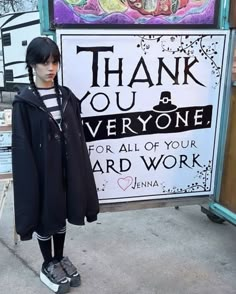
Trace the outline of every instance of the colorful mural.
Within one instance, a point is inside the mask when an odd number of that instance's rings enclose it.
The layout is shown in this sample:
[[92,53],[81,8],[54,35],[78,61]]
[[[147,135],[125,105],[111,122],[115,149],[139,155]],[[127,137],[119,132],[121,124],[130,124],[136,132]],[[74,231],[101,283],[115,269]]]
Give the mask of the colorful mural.
[[86,24],[134,24],[149,25],[158,24],[162,25],[179,24],[190,24],[199,25],[204,24],[209,25],[214,24],[217,4],[219,0],[54,0],[53,5],[54,16],[53,21],[55,25]]

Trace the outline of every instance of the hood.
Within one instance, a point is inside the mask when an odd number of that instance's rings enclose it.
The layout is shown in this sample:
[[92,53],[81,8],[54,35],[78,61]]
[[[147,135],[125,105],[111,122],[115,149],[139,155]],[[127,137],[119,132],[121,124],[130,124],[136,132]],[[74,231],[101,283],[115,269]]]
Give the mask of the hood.
[[[20,90],[15,96],[13,101],[13,105],[18,102],[21,102],[30,104],[40,108],[44,108],[46,111],[46,107],[42,100],[37,95],[32,89],[30,86],[27,86]],[[68,95],[69,93],[68,88],[59,86],[59,88],[62,94],[63,98],[63,105],[69,99],[70,95]]]
[[13,101],[13,105],[17,102],[22,102],[37,106],[37,107],[41,107],[45,108],[45,106],[41,99],[34,93],[30,86],[27,86],[20,90],[15,96]]

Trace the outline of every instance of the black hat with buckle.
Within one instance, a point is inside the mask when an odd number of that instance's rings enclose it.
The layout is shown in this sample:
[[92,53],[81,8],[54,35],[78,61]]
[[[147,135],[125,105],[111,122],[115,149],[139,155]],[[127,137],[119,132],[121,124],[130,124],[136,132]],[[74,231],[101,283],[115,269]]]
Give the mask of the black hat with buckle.
[[153,110],[156,112],[166,113],[175,111],[178,107],[175,105],[171,103],[171,95],[170,91],[165,91],[161,92],[161,95],[159,104],[153,107]]

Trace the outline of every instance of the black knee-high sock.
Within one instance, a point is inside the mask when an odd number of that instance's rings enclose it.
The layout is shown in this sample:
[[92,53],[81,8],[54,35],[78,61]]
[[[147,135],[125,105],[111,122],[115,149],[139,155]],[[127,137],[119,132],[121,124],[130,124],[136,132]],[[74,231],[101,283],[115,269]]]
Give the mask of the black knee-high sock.
[[44,241],[38,239],[39,246],[43,257],[44,259],[44,264],[46,265],[53,260],[52,255],[52,248],[51,239]]
[[66,233],[57,233],[59,234],[55,234],[53,235],[54,249],[54,258],[60,262],[63,257],[64,246]]

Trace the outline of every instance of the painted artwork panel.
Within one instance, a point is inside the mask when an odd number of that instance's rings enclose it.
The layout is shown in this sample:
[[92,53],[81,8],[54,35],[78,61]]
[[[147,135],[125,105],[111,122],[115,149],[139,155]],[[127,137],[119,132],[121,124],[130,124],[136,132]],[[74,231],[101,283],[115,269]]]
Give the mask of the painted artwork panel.
[[118,24],[127,25],[213,25],[215,22],[218,10],[219,0],[54,0],[53,9],[53,21],[55,25],[87,25],[120,25]]
[[119,33],[115,30],[90,30],[84,32],[65,30],[58,31],[58,38],[63,60],[61,70],[63,84],[71,88],[81,102],[83,124],[89,153],[99,195],[100,202],[116,202],[137,200],[156,199],[210,195],[214,193],[214,185],[223,94],[225,75],[225,69],[228,46],[228,32],[208,30],[207,34],[203,31],[167,31],[161,35],[158,30],[123,30]]

